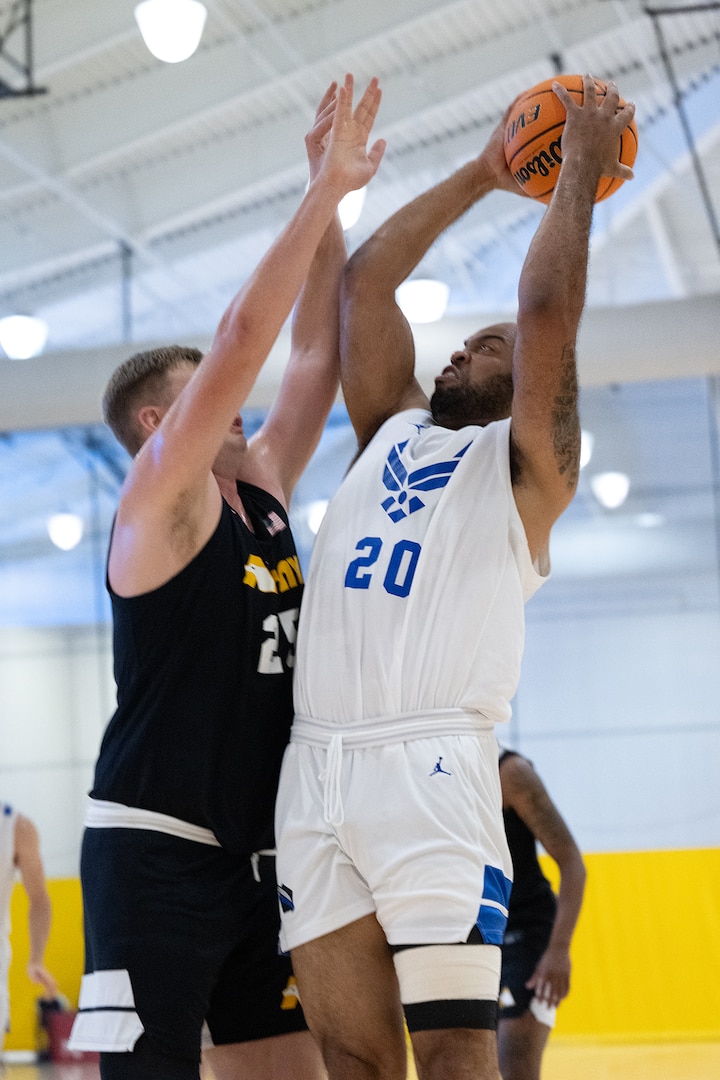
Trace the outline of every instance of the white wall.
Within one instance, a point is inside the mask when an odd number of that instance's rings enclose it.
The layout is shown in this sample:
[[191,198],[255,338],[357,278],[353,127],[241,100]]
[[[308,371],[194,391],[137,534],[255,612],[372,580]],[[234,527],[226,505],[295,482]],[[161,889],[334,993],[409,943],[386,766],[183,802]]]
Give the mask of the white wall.
[[114,705],[108,627],[0,630],[0,798],[32,818],[40,830],[46,873],[52,877],[77,876],[84,800],[92,779],[92,770],[102,732]]
[[528,629],[522,680],[515,704],[514,719],[508,731],[497,730],[500,739],[529,755],[584,851],[599,851],[713,847],[720,845],[720,611],[710,609],[684,612],[668,611],[619,617],[585,615],[568,620],[534,619],[528,609]]

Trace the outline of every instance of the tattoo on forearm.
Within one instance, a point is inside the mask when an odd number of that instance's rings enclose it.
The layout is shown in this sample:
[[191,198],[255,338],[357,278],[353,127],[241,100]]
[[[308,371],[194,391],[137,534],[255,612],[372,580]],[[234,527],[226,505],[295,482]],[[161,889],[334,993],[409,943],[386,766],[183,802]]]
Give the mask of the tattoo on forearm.
[[558,466],[559,475],[566,476],[568,487],[574,490],[578,480],[580,447],[580,428],[577,408],[578,402],[578,389],[575,351],[574,346],[565,346],[563,350],[561,378],[559,391],[555,398],[552,418],[554,451]]

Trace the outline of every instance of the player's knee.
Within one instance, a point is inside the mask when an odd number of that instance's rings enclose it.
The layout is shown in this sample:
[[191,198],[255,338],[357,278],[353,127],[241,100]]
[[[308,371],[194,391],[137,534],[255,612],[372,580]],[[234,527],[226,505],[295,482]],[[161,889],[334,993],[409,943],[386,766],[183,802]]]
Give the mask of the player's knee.
[[500,1041],[498,1048],[499,1063],[502,1080],[540,1080],[540,1072],[542,1057],[542,1053],[538,1053],[534,1048],[514,1040],[510,1045],[505,1045]]
[[409,1032],[452,1028],[496,1029],[501,958],[499,946],[451,944],[415,946],[396,951],[394,960]]
[[404,1037],[388,1039],[383,1037],[382,1033],[368,1033],[368,1037],[353,1037],[347,1033],[343,1035],[337,1033],[318,1038],[324,1065],[331,1076],[357,1075],[370,1076],[382,1080],[404,1076],[407,1070],[407,1052]]
[[503,1080],[539,1080],[544,1047],[549,1029],[540,1027],[527,1010],[522,1017],[506,1020],[500,1020],[498,1027],[498,1053],[501,1073]]

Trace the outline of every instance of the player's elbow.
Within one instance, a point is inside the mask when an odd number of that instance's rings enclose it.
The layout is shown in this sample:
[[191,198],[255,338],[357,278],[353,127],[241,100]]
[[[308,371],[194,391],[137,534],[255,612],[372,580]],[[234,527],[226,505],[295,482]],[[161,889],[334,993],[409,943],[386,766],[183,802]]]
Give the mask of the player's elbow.
[[31,885],[25,884],[25,888],[28,898],[29,909],[38,914],[49,914],[52,910],[52,903],[46,883],[44,881],[35,883]]
[[571,291],[556,289],[543,281],[519,290],[517,324],[520,332],[526,334],[542,334],[546,341],[553,338],[561,339],[565,342],[575,340],[583,309],[583,302]]
[[367,245],[364,245],[349,257],[343,269],[340,284],[340,295],[341,303],[355,302],[377,290],[377,282],[373,272],[373,261],[367,250]]
[[254,317],[254,313],[237,298],[223,314],[214,335],[214,346],[218,345],[226,348],[243,344],[256,333],[256,324],[259,320]]

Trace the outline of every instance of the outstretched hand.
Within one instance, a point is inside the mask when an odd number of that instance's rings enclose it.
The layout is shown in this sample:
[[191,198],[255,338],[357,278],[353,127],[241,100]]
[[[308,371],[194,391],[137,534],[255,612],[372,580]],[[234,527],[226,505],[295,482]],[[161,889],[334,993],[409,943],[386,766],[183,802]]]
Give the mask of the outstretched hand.
[[562,136],[563,162],[573,155],[583,159],[588,166],[599,170],[598,175],[626,180],[634,178],[633,170],[619,161],[620,136],[632,121],[635,111],[635,103],[627,103],[619,109],[620,94],[614,81],[608,82],[605,97],[598,98],[596,83],[591,75],[583,75],[583,103],[576,102],[567,89],[558,82],[554,82],[552,88],[566,110],[566,121]]
[[347,74],[343,85],[331,84],[318,107],[313,128],[306,138],[306,144],[310,166],[311,181],[321,175],[343,194],[365,186],[375,174],[385,151],[386,141],[379,138],[368,151],[367,144],[380,104],[381,94],[377,78],[372,79],[353,111],[353,75]]
[[305,137],[305,142],[309,165],[310,180],[313,180],[319,171],[327,145],[329,135],[337,102],[337,82],[333,81],[325,92],[317,108],[312,127]]

